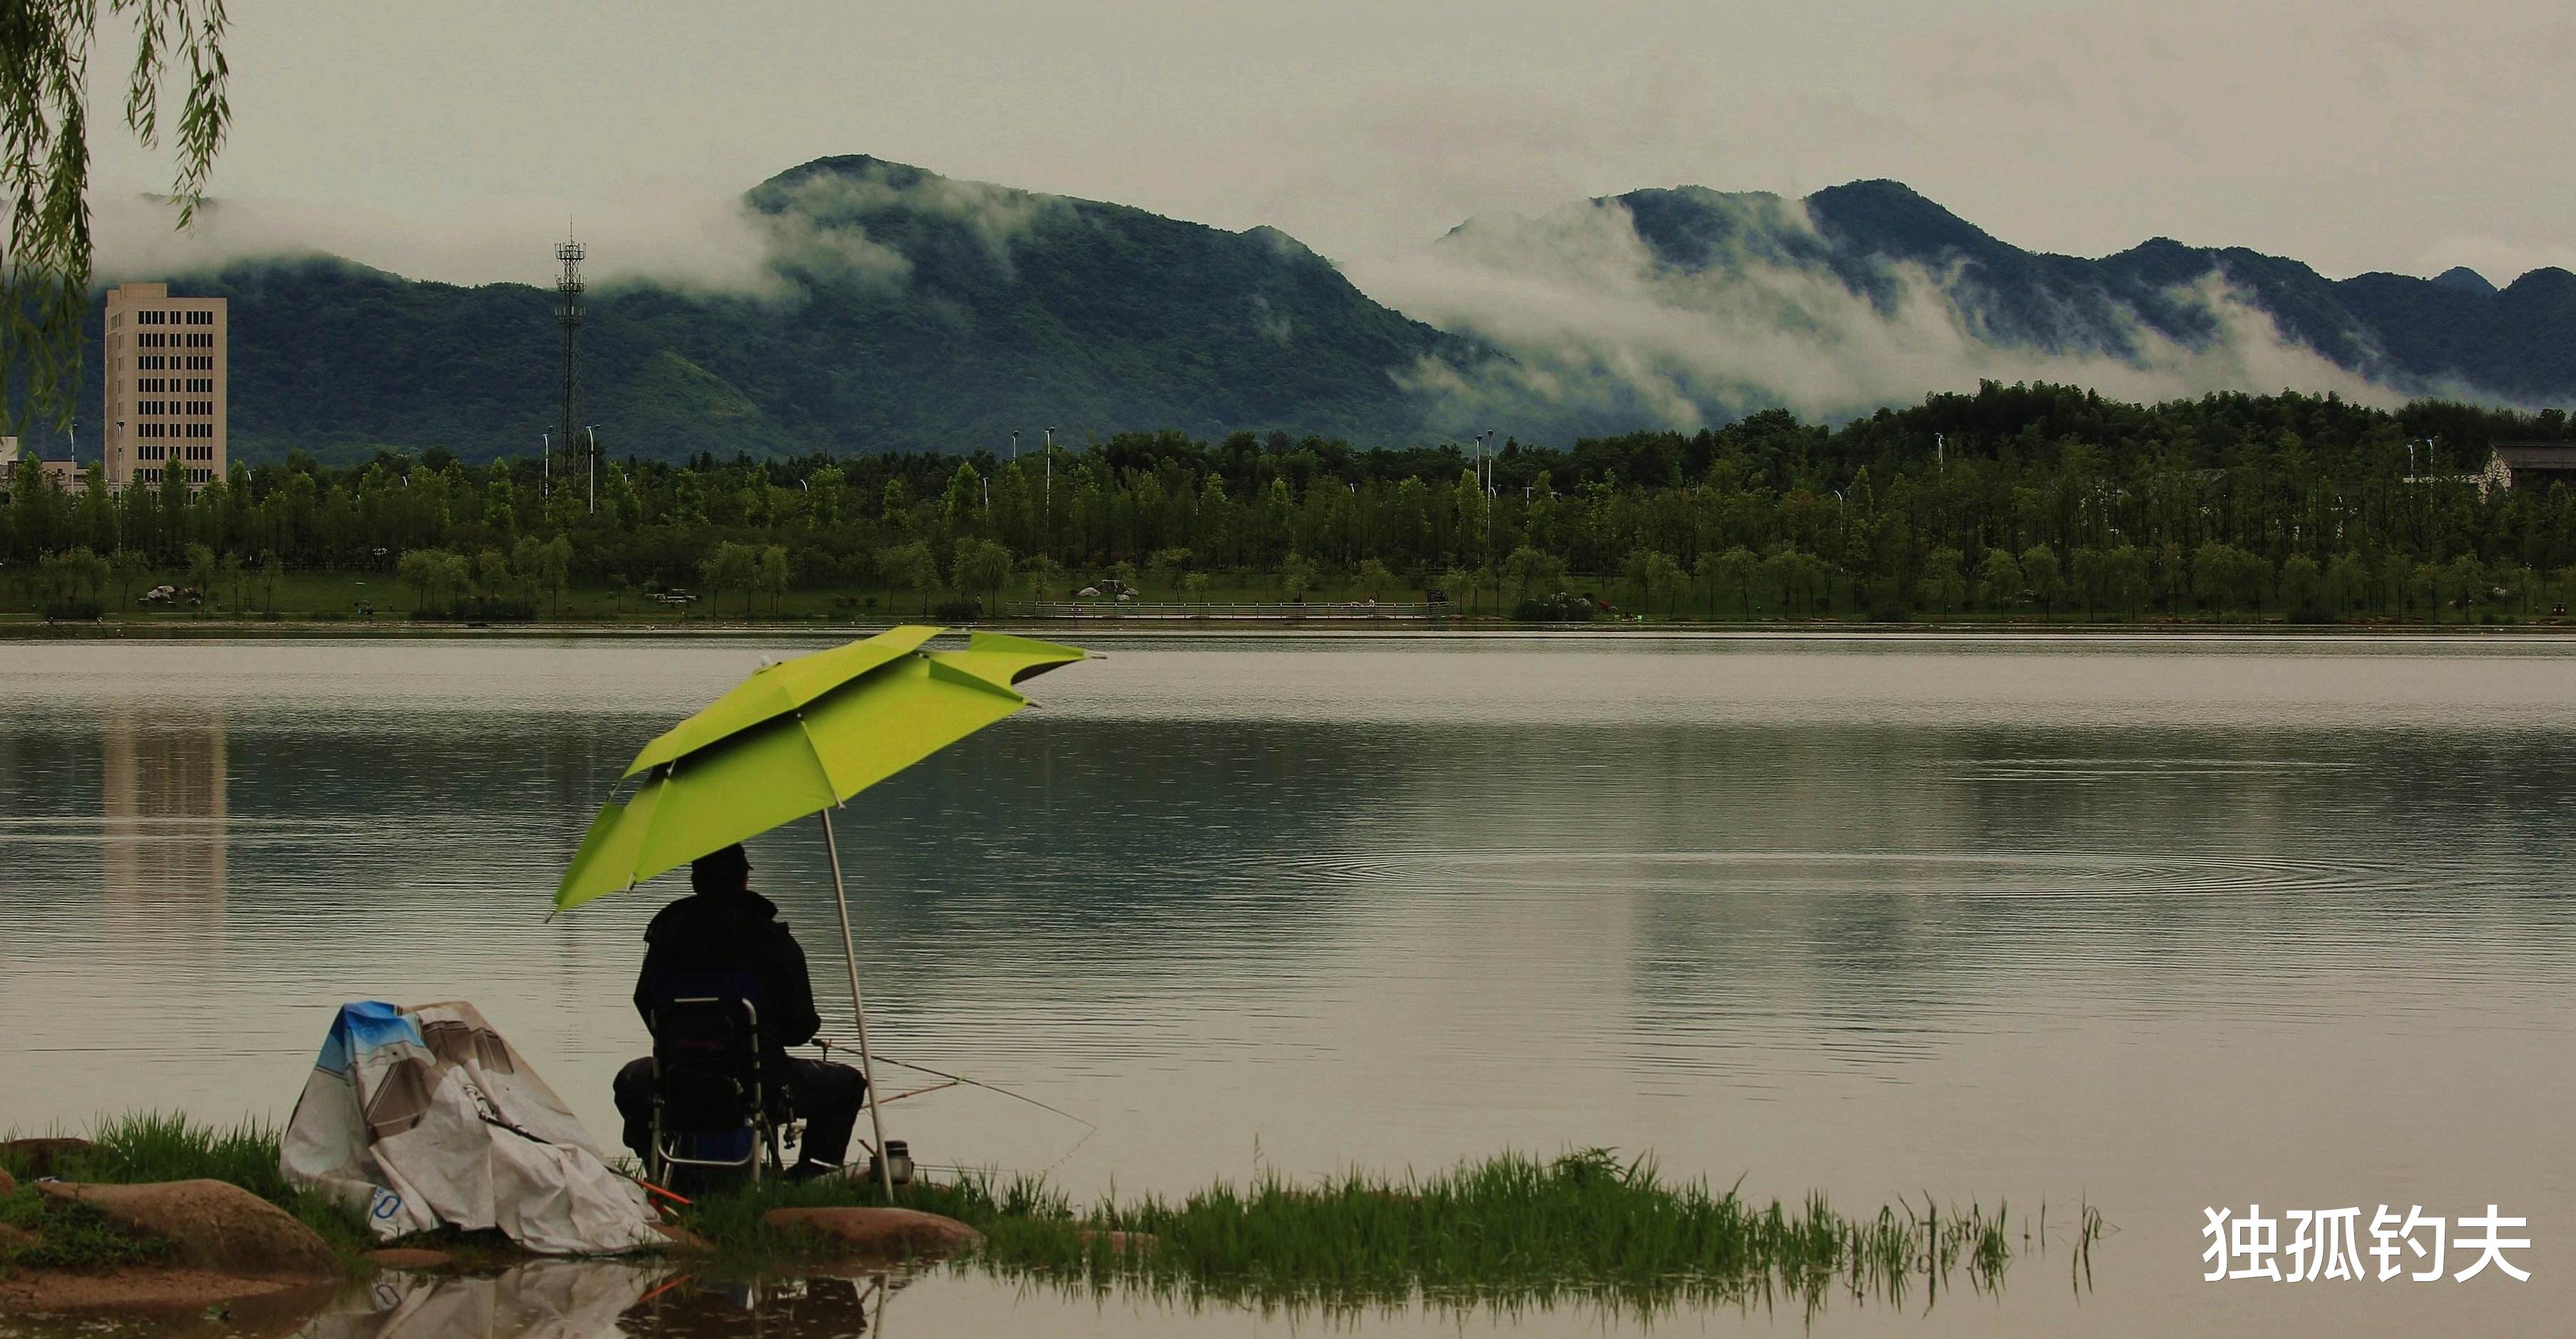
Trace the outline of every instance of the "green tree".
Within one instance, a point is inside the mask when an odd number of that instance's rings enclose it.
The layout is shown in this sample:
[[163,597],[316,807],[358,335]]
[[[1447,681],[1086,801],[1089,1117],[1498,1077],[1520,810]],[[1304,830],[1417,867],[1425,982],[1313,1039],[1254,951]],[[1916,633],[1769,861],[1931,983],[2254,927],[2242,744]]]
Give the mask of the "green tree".
[[1475,574],[1463,567],[1452,565],[1438,573],[1428,584],[1428,589],[1438,592],[1448,603],[1448,612],[1453,614],[1472,613],[1476,580]]
[[740,591],[744,597],[743,617],[747,623],[752,617],[751,603],[758,571],[759,554],[755,547],[734,541],[723,541],[714,546],[700,564],[700,580],[708,591],[711,615],[726,591]]
[[2448,601],[2456,601],[2461,608],[2463,622],[2475,621],[2477,607],[2485,601],[2489,579],[2484,567],[2473,554],[2464,552],[2457,555],[2443,568],[2440,584]]
[[848,483],[846,473],[836,465],[825,465],[814,472],[807,480],[808,501],[807,520],[809,527],[818,530],[831,530],[840,526]]
[[184,549],[186,582],[197,594],[197,609],[201,618],[213,600],[216,589],[216,577],[219,569],[215,554],[209,545],[191,542]]
[[1189,548],[1174,546],[1156,550],[1148,560],[1147,567],[1149,578],[1157,588],[1166,589],[1177,587],[1192,564],[1192,552]]
[[2313,618],[2323,614],[2324,583],[2320,567],[2311,557],[2302,554],[2291,556],[2282,563],[2279,575],[2281,600],[2294,618]]
[[221,560],[222,581],[231,595],[230,610],[237,618],[245,609],[244,591],[248,570],[244,557],[236,550],[224,554]]
[[973,592],[984,603],[988,616],[998,616],[997,600],[1012,571],[1012,559],[1009,549],[990,539],[961,538],[957,541],[952,566],[953,581],[959,590]]
[[1645,607],[1650,613],[1653,609],[1655,592],[1662,591],[1664,598],[1664,613],[1669,617],[1674,611],[1675,602],[1688,576],[1675,558],[1660,550],[1647,550],[1637,562],[1636,580],[1645,594]]
[[[157,529],[164,542],[164,551],[170,557],[184,563],[189,532],[191,491],[187,479],[187,468],[174,459],[166,462],[159,470],[160,480],[157,501]],[[141,493],[141,489],[130,486],[129,491]],[[179,448],[171,447],[169,451],[175,456]]]
[[95,599],[103,583],[111,578],[108,562],[86,546],[76,546],[70,549],[44,555],[39,564],[39,573],[49,598],[49,616],[57,610],[68,612],[71,605],[78,599]]
[[2046,545],[2033,545],[2020,556],[2020,564],[2025,585],[2034,600],[2041,606],[2043,621],[2047,621],[2057,601],[2065,594],[2066,587],[2056,555]]
[[2073,595],[2084,604],[2087,621],[2094,619],[2101,608],[2111,602],[2111,583],[2107,556],[2103,551],[2089,547],[2078,547],[2069,554],[2067,566],[2068,586]]
[[559,533],[540,544],[522,539],[521,566],[526,576],[536,590],[551,599],[554,615],[560,617],[569,582],[574,550],[569,537]]
[[2109,590],[2109,600],[2128,619],[2134,621],[2151,598],[2152,590],[2151,577],[2146,553],[2134,545],[2122,543],[2104,554],[2104,579]]
[[1988,608],[2000,613],[2021,600],[2027,584],[2019,562],[2008,550],[1998,547],[1989,549],[1980,564],[1977,581],[1980,598]]
[[1753,585],[1761,561],[1750,549],[1736,544],[1711,558],[1703,558],[1703,564],[1708,570],[1703,576],[1715,585],[1726,587],[1735,593],[1741,615],[1749,619],[1753,614]]
[[1395,585],[1396,578],[1391,570],[1376,558],[1372,557],[1361,562],[1356,574],[1356,583],[1360,592],[1373,601],[1382,599],[1386,590]]
[[1917,602],[1945,615],[1955,613],[1966,598],[1968,586],[1962,571],[1962,555],[1956,548],[1943,547],[1934,549],[1925,554],[1916,589]]
[[131,609],[135,602],[134,587],[150,567],[148,560],[140,551],[128,548],[118,548],[109,555],[108,561],[118,594],[120,608]]
[[1291,550],[1281,564],[1281,582],[1284,599],[1292,603],[1302,603],[1304,596],[1312,585],[1316,574],[1315,564],[1300,554]]
[[2344,553],[2336,555],[2326,567],[2323,576],[2323,597],[2328,611],[2339,617],[2348,617],[2360,609],[2368,599],[2372,581],[2367,564],[2355,554]]
[[404,552],[396,562],[397,579],[413,590],[415,611],[426,611],[435,607],[435,596],[445,572],[443,559],[447,556],[443,551],[434,549],[417,549]]
[[1524,544],[1516,548],[1506,557],[1501,570],[1502,577],[1512,585],[1515,604],[1525,603],[1538,595],[1552,595],[1562,591],[1566,581],[1566,565],[1561,558]]
[[503,541],[514,540],[519,528],[517,492],[507,479],[496,476],[487,487],[483,516],[485,524]]
[[770,544],[759,548],[755,566],[754,583],[759,590],[770,597],[773,618],[783,614],[783,597],[790,584],[791,568],[788,550],[782,545]]
[[936,562],[926,541],[916,540],[880,551],[878,558],[879,571],[894,589],[919,592],[921,599],[921,612],[928,613],[930,593],[938,586],[939,577]]
[[1034,602],[1059,600],[1065,593],[1061,588],[1064,570],[1053,558],[1041,553],[1031,555],[1021,561],[1019,566],[1026,579],[1029,598]]

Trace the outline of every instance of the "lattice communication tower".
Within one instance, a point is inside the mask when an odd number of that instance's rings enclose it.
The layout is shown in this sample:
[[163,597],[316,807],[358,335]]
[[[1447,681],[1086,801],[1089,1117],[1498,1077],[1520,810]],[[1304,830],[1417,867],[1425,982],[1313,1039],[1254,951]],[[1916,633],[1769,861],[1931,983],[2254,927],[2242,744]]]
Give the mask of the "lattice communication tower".
[[581,303],[585,286],[580,276],[580,265],[586,254],[583,245],[571,238],[555,247],[555,255],[562,267],[557,286],[558,298],[557,317],[561,332],[561,402],[558,428],[553,447],[569,464],[575,457],[574,434],[580,421],[578,358],[578,333],[583,319]]

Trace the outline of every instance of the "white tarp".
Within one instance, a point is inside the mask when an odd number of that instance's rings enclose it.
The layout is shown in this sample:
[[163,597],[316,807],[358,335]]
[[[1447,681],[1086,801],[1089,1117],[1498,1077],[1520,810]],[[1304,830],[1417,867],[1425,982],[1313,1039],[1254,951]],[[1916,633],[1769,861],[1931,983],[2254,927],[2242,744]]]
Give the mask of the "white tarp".
[[336,1192],[364,1208],[379,1240],[445,1225],[468,1229],[498,1228],[528,1249],[545,1254],[607,1254],[663,1243],[642,1189],[614,1171],[561,1100],[470,1004],[451,1002],[404,1008],[373,1001],[342,1006],[282,1139],[282,1170],[292,1181]]

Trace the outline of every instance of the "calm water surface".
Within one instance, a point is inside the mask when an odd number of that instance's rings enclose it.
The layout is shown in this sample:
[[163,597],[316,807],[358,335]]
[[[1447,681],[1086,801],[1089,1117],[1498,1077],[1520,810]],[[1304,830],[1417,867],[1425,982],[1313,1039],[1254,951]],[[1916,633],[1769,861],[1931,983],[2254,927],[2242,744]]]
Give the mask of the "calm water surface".
[[[1098,1133],[987,1093],[950,1089],[891,1107],[888,1124],[927,1161],[1046,1170],[1078,1192],[1172,1190],[1265,1169],[1431,1166],[1505,1148],[1654,1150],[1667,1172],[1860,1209],[1906,1196],[2107,1214],[2089,1293],[2071,1288],[2062,1254],[2017,1262],[2001,1298],[1829,1309],[1820,1333],[2555,1330],[2576,1294],[2576,1180],[2565,1145],[2575,1037],[2576,643],[2422,641],[1787,639],[1151,639],[1094,641],[1112,655],[1031,684],[1044,704],[866,795],[842,827],[873,1019],[888,1053],[1012,1087],[1097,1122]],[[646,1044],[627,1002],[643,927],[676,878],[544,923],[551,883],[605,789],[644,740],[795,642],[254,642],[0,644],[0,1127],[39,1128],[139,1106],[283,1116],[340,1001],[472,999],[610,1139],[609,1075]],[[2496,1202],[2531,1219],[2530,1283],[2202,1284],[2201,1206],[2424,1208],[2457,1217]],[[1283,1335],[1318,1322],[1123,1300],[1074,1302],[952,1272],[873,1296],[914,1331]],[[841,1000],[818,829],[755,842],[756,875],[816,956],[818,994]],[[1538,1335],[1637,1328],[1633,1320],[1565,1310],[1465,1325]],[[1807,1330],[1804,1318],[1728,1312],[1657,1319],[1657,1331]],[[1362,1318],[1360,1332],[1455,1331],[1455,1318]]]

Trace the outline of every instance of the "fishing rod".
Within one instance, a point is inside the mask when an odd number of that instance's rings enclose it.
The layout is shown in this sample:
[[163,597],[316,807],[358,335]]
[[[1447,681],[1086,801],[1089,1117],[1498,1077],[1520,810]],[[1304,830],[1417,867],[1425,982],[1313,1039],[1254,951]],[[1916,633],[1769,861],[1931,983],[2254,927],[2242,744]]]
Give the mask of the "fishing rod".
[[[1002,1087],[931,1067],[904,1061],[878,1052],[872,1057],[878,1061],[948,1080],[949,1083],[897,1096],[912,1096],[956,1084],[980,1088],[1035,1107],[1082,1125],[1091,1133],[1097,1133],[1098,1127],[1095,1123],[1034,1098]],[[817,1037],[816,1042],[825,1052],[827,1059],[835,1044],[828,1039]]]

